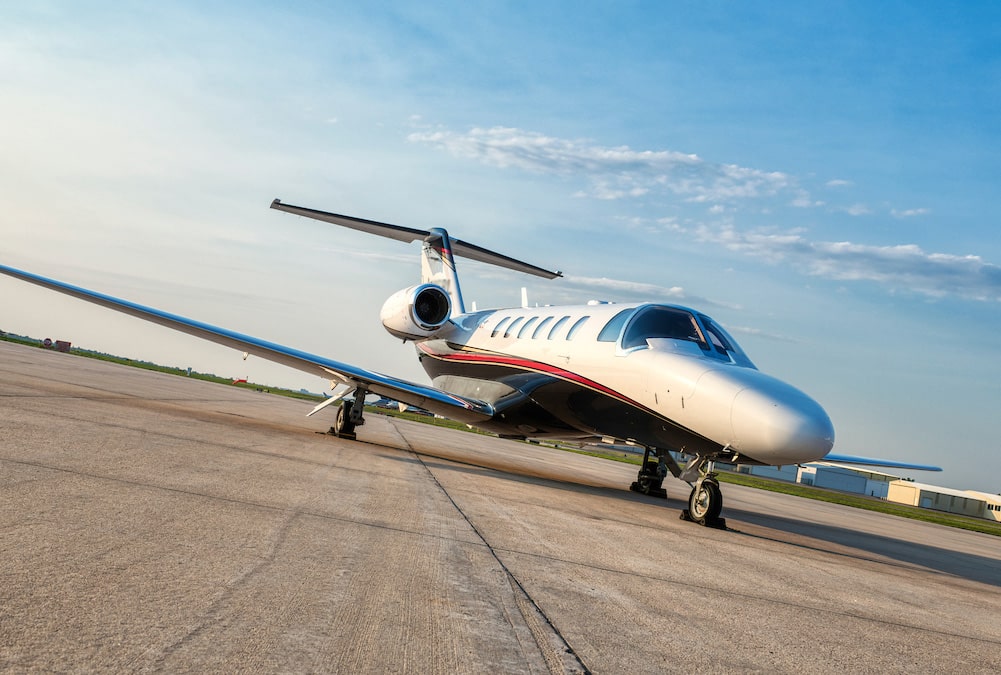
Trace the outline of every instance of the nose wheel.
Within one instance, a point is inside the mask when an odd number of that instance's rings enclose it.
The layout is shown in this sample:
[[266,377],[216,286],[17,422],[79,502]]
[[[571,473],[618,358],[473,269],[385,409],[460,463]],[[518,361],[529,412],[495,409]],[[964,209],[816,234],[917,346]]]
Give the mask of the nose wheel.
[[698,480],[693,488],[689,498],[689,508],[682,511],[681,519],[694,522],[704,526],[719,529],[726,529],[725,519],[719,517],[722,509],[722,494],[717,480],[710,474]]

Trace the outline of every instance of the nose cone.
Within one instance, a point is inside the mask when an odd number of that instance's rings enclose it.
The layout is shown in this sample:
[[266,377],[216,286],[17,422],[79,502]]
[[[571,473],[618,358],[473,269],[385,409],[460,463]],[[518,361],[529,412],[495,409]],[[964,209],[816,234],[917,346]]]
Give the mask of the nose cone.
[[766,388],[749,388],[741,390],[734,399],[731,412],[731,422],[735,437],[734,448],[755,459],[773,465],[793,464],[819,460],[830,451],[834,442],[834,430],[831,420],[819,404],[797,389],[775,380]]

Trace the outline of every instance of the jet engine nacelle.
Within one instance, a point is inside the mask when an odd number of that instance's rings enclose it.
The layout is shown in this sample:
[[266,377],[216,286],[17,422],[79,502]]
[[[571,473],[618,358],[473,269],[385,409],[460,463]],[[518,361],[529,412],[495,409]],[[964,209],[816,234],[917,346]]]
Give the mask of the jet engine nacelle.
[[432,337],[448,322],[451,312],[451,300],[446,290],[434,284],[424,284],[399,291],[390,297],[384,304],[379,315],[386,330],[396,337],[406,340],[418,340]]

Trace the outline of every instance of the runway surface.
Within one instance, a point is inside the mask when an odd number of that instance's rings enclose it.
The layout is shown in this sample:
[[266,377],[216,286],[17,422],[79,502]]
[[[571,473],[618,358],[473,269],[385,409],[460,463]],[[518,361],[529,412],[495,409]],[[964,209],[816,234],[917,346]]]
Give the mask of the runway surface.
[[355,443],[322,435],[333,416],[306,418],[307,403],[0,342],[0,668],[8,671],[133,670],[396,672],[596,672],[1001,672],[1001,538],[724,484],[726,531],[706,529],[678,519],[688,487],[669,480],[667,502],[627,492],[636,468],[598,459],[371,415]]

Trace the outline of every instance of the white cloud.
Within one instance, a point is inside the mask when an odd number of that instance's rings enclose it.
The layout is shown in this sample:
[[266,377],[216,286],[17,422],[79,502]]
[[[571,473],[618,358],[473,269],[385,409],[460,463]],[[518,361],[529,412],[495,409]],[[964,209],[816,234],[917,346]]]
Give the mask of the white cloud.
[[[590,184],[574,196],[605,200],[631,200],[644,206],[659,196],[678,197],[689,203],[703,204],[711,216],[726,217],[748,201],[780,196],[793,208],[813,208],[827,205],[815,199],[789,174],[707,161],[697,155],[665,150],[633,150],[627,146],[605,147],[586,140],[563,139],[510,127],[476,128],[462,134],[445,129],[417,130],[408,136],[408,141],[446,150],[457,157],[473,159],[488,165],[560,176],[583,176]],[[740,231],[729,221],[715,224],[670,218],[643,221],[661,225],[661,229],[682,233],[775,263],[784,262],[806,274],[837,280],[862,280],[880,283],[893,291],[912,291],[932,297],[952,296],[983,300],[1001,300],[1001,268],[977,257],[925,252],[918,245],[877,246],[847,242],[821,242],[808,240],[800,229]],[[619,294],[616,299],[685,298],[683,289],[612,280],[577,277],[566,281],[578,287],[593,287]],[[874,213],[862,202],[846,205],[831,205],[826,208],[858,217]],[[890,211],[898,219],[928,214],[927,208]],[[755,205],[756,218],[771,212],[777,201]],[[829,188],[842,188],[854,185],[847,179],[831,179],[824,184]]]
[[896,218],[906,218],[930,214],[930,210],[926,208],[917,208],[913,209],[902,210],[892,209],[891,211],[891,215]]
[[741,335],[749,335],[775,341],[796,344],[801,344],[803,340],[793,337],[770,332],[755,328],[743,326],[736,326],[726,325],[725,327],[729,332]]
[[871,213],[870,209],[865,204],[857,203],[856,204],[838,209],[847,213],[853,216],[857,216],[866,215]]
[[568,275],[561,280],[566,285],[579,289],[598,291],[612,295],[600,298],[628,302],[659,301],[675,301],[683,304],[688,303],[695,305],[705,305],[735,309],[741,309],[737,306],[691,295],[682,287],[678,286],[666,287],[650,283],[626,280],[613,279],[605,277],[591,277]]
[[561,139],[515,128],[494,127],[489,129],[475,128],[466,133],[437,130],[412,132],[408,137],[408,141],[445,149],[456,156],[473,159],[502,168],[517,168],[535,173],[587,176],[591,182],[591,188],[577,194],[605,200],[614,200],[640,197],[652,192],[667,192],[697,203],[724,202],[773,196],[794,187],[794,181],[787,174],[707,161],[695,155],[672,151],[633,150],[627,146],[605,147],[583,140]]
[[1001,301],[1001,267],[984,261],[981,257],[973,255],[964,256],[942,253],[930,253],[913,244],[877,246],[844,242],[811,242],[799,232],[740,232],[731,225],[713,228],[704,225],[696,232],[699,238],[773,263],[788,262],[809,274],[835,280],[871,281],[890,286],[895,290],[909,290],[933,297],[955,296],[974,300]]

